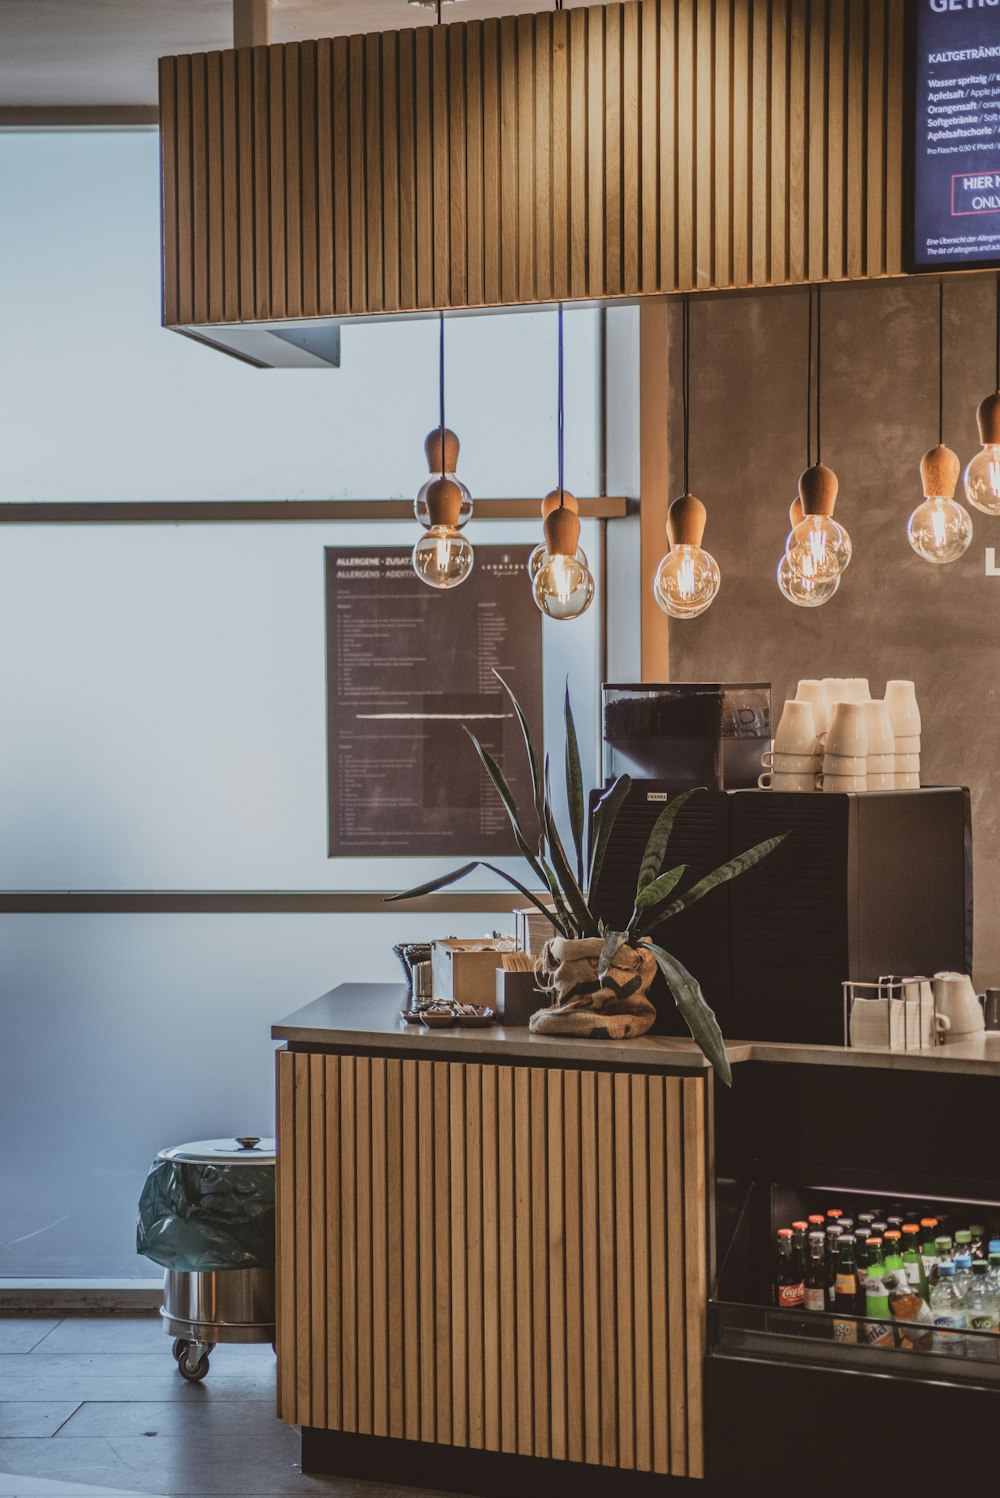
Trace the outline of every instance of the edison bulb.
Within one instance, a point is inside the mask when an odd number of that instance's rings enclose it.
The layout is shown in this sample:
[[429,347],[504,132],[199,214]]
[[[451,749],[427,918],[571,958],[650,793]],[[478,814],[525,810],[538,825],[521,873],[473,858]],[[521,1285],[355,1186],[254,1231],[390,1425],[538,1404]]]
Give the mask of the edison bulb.
[[847,531],[830,516],[809,515],[796,525],[789,538],[786,550],[791,566],[804,577],[816,582],[840,576],[851,560],[852,544]]
[[676,544],[660,562],[654,580],[654,595],[659,606],[670,616],[679,619],[691,619],[701,614],[713,603],[721,584],[721,574],[715,559],[699,546],[688,544]]
[[[531,552],[527,565],[529,576],[533,581],[549,554],[546,543],[542,541]],[[575,554],[576,561],[585,568],[589,568],[588,560],[582,548],[578,548]]]
[[777,567],[777,583],[782,595],[790,602],[798,607],[813,608],[825,604],[835,595],[840,586],[841,574],[823,578],[804,574],[794,567],[787,553],[781,559]]
[[[431,521],[428,503],[428,493],[434,483],[440,480],[441,474],[433,474],[422,486],[414,502],[414,514],[418,522],[428,530],[431,526]],[[473,498],[467,487],[452,473],[445,476],[454,484],[461,494],[461,505],[455,525],[457,529],[463,528],[472,517],[474,508]]]
[[963,506],[956,500],[929,496],[910,516],[907,526],[907,534],[911,547],[922,559],[939,564],[955,561],[963,555],[971,543],[973,531],[971,518]]
[[439,525],[430,527],[413,548],[412,562],[415,573],[420,580],[437,589],[448,589],[463,583],[471,573],[474,562],[474,553],[471,543],[453,527]]
[[987,514],[1000,515],[1000,445],[988,444],[968,463],[964,478],[966,496],[970,504]]
[[551,554],[547,552],[535,574],[532,589],[536,605],[549,618],[563,620],[574,619],[583,614],[593,601],[595,590],[594,580],[586,564],[579,560],[579,552],[575,555]]

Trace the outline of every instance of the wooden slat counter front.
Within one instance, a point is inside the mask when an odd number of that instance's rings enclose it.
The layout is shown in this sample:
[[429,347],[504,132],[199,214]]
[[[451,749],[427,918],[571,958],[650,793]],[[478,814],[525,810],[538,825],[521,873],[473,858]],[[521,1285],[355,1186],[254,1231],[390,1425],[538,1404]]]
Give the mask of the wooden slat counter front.
[[614,1044],[532,1037],[526,1030],[419,1030],[400,1021],[402,986],[343,985],[272,1030],[288,1047],[278,1053],[278,1356],[280,1417],[305,1429],[650,1473],[700,1477],[703,1471],[701,1394],[711,1242],[711,1075],[694,1047],[666,1037]]

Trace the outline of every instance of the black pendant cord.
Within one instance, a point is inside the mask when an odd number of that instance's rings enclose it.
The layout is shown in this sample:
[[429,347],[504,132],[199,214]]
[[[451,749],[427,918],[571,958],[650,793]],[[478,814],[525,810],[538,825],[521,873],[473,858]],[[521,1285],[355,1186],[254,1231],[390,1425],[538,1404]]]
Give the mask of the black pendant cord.
[[558,332],[557,336],[558,352],[557,396],[557,456],[559,503],[561,509],[564,505],[564,341],[563,308],[561,303],[558,309]]
[[441,451],[441,474],[445,477],[445,433],[446,429],[445,414],[445,320],[442,313],[439,320],[439,407]]
[[821,410],[822,344],[822,288],[817,285],[816,294],[816,373],[815,377],[816,393],[816,462],[818,466],[822,466],[821,429]]
[[943,445],[944,382],[944,283],[942,280],[939,285],[938,332],[938,444]]
[[683,304],[682,323],[682,400],[683,446],[683,488],[685,495],[690,492],[689,474],[690,470],[689,456],[690,434],[690,303],[686,297]]
[[436,25],[442,25],[442,0],[437,0],[436,7]]
[[812,464],[812,386],[813,364],[813,293],[810,287],[808,295],[807,340],[807,370],[806,407],[806,466],[807,470]]

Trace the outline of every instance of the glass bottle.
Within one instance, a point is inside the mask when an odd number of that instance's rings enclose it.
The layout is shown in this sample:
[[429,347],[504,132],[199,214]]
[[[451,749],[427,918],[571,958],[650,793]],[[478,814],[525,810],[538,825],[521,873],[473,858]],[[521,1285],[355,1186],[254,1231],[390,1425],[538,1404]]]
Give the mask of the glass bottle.
[[804,1309],[814,1312],[826,1312],[828,1305],[828,1284],[825,1241],[822,1232],[814,1232],[809,1235],[808,1243],[809,1257],[805,1280]]
[[903,1272],[887,1268],[885,1276],[890,1312],[895,1322],[904,1324],[898,1328],[900,1334],[899,1345],[906,1350],[928,1351],[932,1349],[933,1335],[931,1329],[933,1322],[932,1313],[922,1297],[916,1294]]
[[866,1345],[876,1347],[890,1347],[893,1341],[891,1327],[887,1324],[891,1317],[887,1287],[885,1283],[886,1266],[882,1253],[875,1240],[869,1240],[868,1246],[870,1257],[865,1286],[865,1307],[864,1314],[867,1319],[863,1327],[862,1340]]
[[858,1339],[857,1313],[857,1282],[854,1239],[851,1235],[841,1234],[838,1245],[838,1260],[834,1299],[834,1312],[837,1319],[834,1323],[834,1340],[844,1343],[856,1343]]
[[792,1230],[788,1228],[778,1229],[776,1237],[775,1266],[773,1281],[773,1300],[775,1305],[781,1308],[794,1308],[802,1306],[805,1292],[802,1265],[794,1251]]
[[912,1290],[926,1300],[929,1290],[919,1243],[920,1227],[916,1224],[904,1224],[902,1235],[903,1250],[902,1257],[907,1282]]

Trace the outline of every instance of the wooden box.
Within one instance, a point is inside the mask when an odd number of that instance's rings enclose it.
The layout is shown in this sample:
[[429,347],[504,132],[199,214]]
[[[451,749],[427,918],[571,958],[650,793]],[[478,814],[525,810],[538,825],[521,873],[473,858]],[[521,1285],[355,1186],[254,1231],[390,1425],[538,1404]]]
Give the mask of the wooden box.
[[434,941],[432,945],[432,991],[435,999],[452,999],[465,1003],[494,1006],[496,993],[496,970],[502,967],[503,953],[490,947],[482,940],[464,940],[452,938]]

